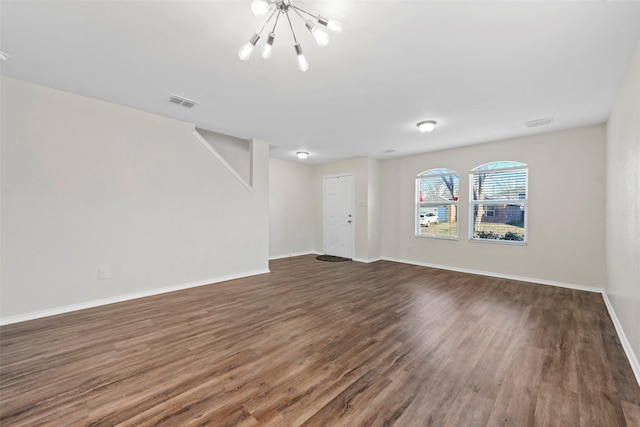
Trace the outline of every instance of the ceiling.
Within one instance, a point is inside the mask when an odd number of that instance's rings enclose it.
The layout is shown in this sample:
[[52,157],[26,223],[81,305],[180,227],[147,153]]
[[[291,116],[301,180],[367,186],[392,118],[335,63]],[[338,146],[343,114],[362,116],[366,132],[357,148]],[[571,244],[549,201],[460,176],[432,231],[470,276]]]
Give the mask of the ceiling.
[[[0,49],[11,57],[0,65],[4,75],[190,122],[196,126],[241,138],[258,138],[271,143],[271,156],[296,161],[294,153],[301,150],[311,153],[305,163],[320,164],[349,157],[368,156],[382,159],[606,122],[629,60],[640,38],[640,2],[444,1],[293,1],[307,10],[341,21],[345,31],[331,35],[329,46],[319,48],[296,15],[291,19],[311,67],[307,73],[298,72],[292,38],[285,22],[279,23],[271,60],[261,59],[258,48],[248,62],[239,61],[237,51],[262,24],[265,18],[255,18],[250,12],[250,0],[216,1],[0,1],[1,32]],[[167,102],[172,93],[200,102],[190,110]],[[435,119],[439,125],[429,135],[418,132],[416,122]],[[553,124],[529,128],[523,123],[552,116]]]

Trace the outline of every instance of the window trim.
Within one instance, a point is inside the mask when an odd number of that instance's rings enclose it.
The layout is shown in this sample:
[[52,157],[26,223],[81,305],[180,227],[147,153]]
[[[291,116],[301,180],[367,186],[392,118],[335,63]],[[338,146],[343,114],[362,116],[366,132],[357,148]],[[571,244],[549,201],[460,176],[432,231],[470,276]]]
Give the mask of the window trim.
[[[509,245],[524,246],[528,245],[528,227],[529,205],[528,201],[529,195],[529,165],[524,163],[513,161],[496,161],[483,164],[472,169],[469,174],[469,208],[468,223],[469,227],[468,236],[469,242],[480,243],[503,244]],[[474,237],[474,219],[475,205],[499,205],[521,205],[524,209],[523,221],[524,235],[523,240],[486,239]],[[474,176],[481,173],[500,172],[507,172],[513,170],[526,170],[525,183],[525,198],[520,198],[521,193],[518,193],[518,199],[495,199],[473,200],[474,188]],[[484,167],[486,166],[501,163],[509,163],[516,164],[513,166],[492,169]]]
[[[459,230],[459,197],[460,175],[457,171],[445,168],[433,168],[416,174],[414,191],[415,199],[415,211],[414,226],[415,230],[414,235],[418,238],[425,238],[456,241],[459,240],[460,235]],[[456,214],[456,234],[452,236],[451,235],[421,234],[420,214],[421,208],[428,207],[437,207],[445,205],[455,206]],[[420,181],[423,178],[443,178],[441,177],[456,176],[458,185],[458,197],[454,196],[456,200],[430,201],[420,201],[420,190],[421,192]],[[428,173],[432,171],[445,171],[437,173]]]

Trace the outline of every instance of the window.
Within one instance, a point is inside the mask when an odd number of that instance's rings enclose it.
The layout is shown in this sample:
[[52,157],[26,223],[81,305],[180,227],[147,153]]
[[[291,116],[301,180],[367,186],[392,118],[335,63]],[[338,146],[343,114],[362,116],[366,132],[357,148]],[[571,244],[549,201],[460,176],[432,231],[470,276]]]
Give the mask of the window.
[[416,236],[420,236],[451,239],[457,239],[458,235],[457,222],[459,176],[454,170],[442,169],[434,169],[424,172],[417,176],[416,181]]
[[527,237],[527,198],[528,168],[526,164],[509,161],[502,161],[482,165],[472,170],[470,176],[470,239],[480,241],[497,241],[505,243],[526,243]]

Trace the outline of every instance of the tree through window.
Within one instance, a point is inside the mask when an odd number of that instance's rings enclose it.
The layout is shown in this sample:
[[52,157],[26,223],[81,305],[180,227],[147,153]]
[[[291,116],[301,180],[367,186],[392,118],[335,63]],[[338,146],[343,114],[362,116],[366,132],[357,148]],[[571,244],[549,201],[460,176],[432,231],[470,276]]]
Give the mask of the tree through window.
[[471,171],[470,178],[470,239],[477,240],[525,243],[527,239],[527,224],[528,168],[526,164],[510,161],[502,161],[481,165]]
[[423,236],[440,238],[457,239],[458,235],[457,222],[459,179],[457,172],[449,169],[440,168],[429,170],[418,175],[416,179],[416,236]]

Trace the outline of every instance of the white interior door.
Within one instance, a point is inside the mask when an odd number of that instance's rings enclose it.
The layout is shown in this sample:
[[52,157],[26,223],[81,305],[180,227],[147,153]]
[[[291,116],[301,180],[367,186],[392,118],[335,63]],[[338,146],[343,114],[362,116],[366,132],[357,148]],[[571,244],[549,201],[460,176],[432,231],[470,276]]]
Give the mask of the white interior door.
[[343,176],[324,177],[323,234],[323,239],[324,253],[328,255],[340,256],[347,258],[353,258],[353,236],[354,232],[353,201],[353,175],[341,175]]

